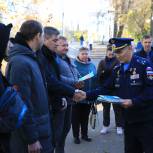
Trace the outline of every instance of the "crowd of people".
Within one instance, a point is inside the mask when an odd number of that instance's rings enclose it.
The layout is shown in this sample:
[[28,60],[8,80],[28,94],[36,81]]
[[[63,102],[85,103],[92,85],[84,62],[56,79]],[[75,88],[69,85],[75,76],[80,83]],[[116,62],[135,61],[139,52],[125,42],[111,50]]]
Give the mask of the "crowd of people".
[[[150,35],[145,35],[142,40],[142,49],[133,53],[132,39],[128,38],[111,38],[107,46],[106,57],[100,61],[97,69],[90,58],[89,53],[90,49],[85,47],[81,47],[75,60],[70,59],[67,54],[69,47],[67,38],[60,35],[59,30],[51,26],[43,27],[40,22],[33,20],[27,20],[21,26],[14,38],[9,38],[10,33],[12,26],[11,24],[7,25],[0,23],[0,63],[3,59],[7,60],[7,64],[5,78],[1,72],[0,75],[0,153],[65,153],[64,149],[66,138],[70,130],[72,123],[72,131],[75,145],[81,143],[80,137],[83,141],[91,142],[92,140],[88,135],[88,120],[91,107],[91,103],[96,102],[98,95],[113,95],[121,97],[120,104],[113,104],[115,114],[116,132],[120,135],[124,134],[125,153],[153,153],[153,93],[153,52],[151,47],[152,39]],[[19,105],[12,105],[10,98],[12,95],[5,97],[9,86],[16,94],[18,93],[26,106],[27,110],[23,112],[23,108],[17,120],[12,120],[14,112],[20,109]],[[102,102],[103,110],[103,126],[100,133],[105,134],[109,131],[110,119],[110,110],[111,104],[106,102]],[[79,78],[81,78],[91,73],[91,71],[93,76],[83,81]],[[17,126],[11,126],[11,122],[15,123],[19,120],[21,124]],[[16,97],[15,101],[22,103]],[[83,40],[81,38],[81,46]],[[8,110],[8,107],[13,109]]]

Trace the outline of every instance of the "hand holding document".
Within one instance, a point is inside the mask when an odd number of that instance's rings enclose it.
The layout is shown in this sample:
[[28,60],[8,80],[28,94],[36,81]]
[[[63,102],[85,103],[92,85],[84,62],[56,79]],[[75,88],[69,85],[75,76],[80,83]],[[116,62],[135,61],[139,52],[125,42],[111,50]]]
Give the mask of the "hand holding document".
[[88,74],[80,78],[78,81],[84,81],[93,77],[94,77],[94,75],[93,71]]
[[84,86],[84,81],[79,81],[74,84],[74,85],[76,89],[82,89]]

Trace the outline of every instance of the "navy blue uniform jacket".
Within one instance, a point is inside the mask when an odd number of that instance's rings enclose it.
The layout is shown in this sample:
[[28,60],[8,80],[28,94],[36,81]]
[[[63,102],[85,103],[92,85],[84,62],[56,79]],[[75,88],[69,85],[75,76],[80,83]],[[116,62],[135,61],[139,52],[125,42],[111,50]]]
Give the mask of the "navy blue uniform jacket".
[[95,99],[99,94],[107,95],[113,92],[114,92],[114,95],[118,96],[124,99],[131,99],[133,104],[133,106],[129,108],[124,110],[125,123],[129,124],[134,123],[147,122],[145,121],[153,120],[153,69],[150,64],[146,59],[137,56],[133,56],[128,68],[126,71],[124,71],[121,64],[115,67],[113,73],[110,77],[105,83],[102,87],[92,91],[87,92],[87,98],[91,100]]

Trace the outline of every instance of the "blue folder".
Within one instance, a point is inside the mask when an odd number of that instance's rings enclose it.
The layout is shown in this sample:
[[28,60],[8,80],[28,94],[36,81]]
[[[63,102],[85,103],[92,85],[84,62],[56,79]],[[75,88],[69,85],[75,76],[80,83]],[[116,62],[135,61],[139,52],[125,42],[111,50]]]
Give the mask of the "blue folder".
[[120,104],[121,102],[121,98],[117,96],[101,95],[99,95],[97,99],[98,102],[102,102],[113,103]]

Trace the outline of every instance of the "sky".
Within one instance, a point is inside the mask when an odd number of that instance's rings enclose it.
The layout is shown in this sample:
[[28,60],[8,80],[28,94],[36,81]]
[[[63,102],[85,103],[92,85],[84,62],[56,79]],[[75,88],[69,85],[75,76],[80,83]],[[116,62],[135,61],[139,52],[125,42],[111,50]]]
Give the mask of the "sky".
[[[33,9],[38,11],[40,16],[45,19],[47,16],[48,18],[48,14],[52,14],[53,16],[52,21],[53,19],[53,23],[58,23],[56,22],[62,23],[70,28],[71,28],[75,25],[76,27],[79,23],[80,28],[81,28],[85,29],[88,25],[91,20],[92,17],[95,16],[97,11],[101,10],[104,12],[108,11],[108,10],[110,6],[108,2],[111,0],[43,0],[43,3],[40,5],[34,6]],[[18,12],[22,11],[23,7],[21,6],[15,6]],[[30,0],[26,0],[26,4],[30,3],[29,4],[29,9],[31,9]],[[12,0],[5,0],[11,4]],[[13,5],[12,7],[10,6],[11,9],[13,9]]]
[[[108,10],[109,4],[108,6],[108,1],[110,0],[50,0],[45,0],[44,3],[44,5],[42,5],[42,12],[48,11],[48,13],[51,9],[53,14],[54,19],[64,20],[64,24],[69,26],[74,25],[81,24],[79,25],[83,27],[88,25],[85,24],[88,24],[91,16],[96,12],[99,10],[104,10],[102,11]],[[64,17],[63,15],[64,13]],[[46,9],[47,8],[49,9]]]
[[[58,20],[58,23],[63,23],[61,27],[60,28],[63,34],[64,33],[62,29],[66,30],[66,28],[73,31],[78,30],[78,26],[80,31],[88,31],[88,33],[89,37],[93,37],[98,40],[107,39],[108,39],[108,37],[112,36],[113,28],[113,14],[107,12],[113,9],[110,5],[110,1],[112,0],[44,0],[44,5],[42,5],[40,9],[42,13],[40,15],[44,15],[48,12],[52,13],[53,15],[52,23],[54,23],[54,19],[56,24]],[[96,12],[100,11],[105,14],[101,19],[101,22],[98,26],[97,23]],[[55,25],[53,24],[53,26],[57,26]],[[97,33],[96,35],[95,37],[95,33]]]

